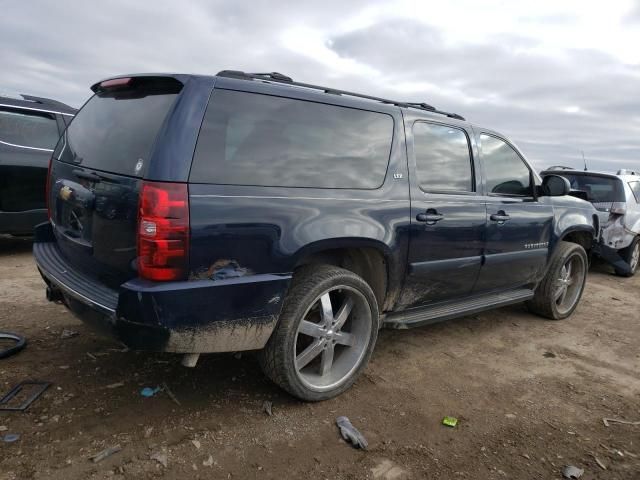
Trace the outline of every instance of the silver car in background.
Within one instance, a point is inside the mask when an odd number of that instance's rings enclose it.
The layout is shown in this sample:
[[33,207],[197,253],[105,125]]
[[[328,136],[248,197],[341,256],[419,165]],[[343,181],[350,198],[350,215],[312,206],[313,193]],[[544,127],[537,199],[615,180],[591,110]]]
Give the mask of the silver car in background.
[[590,171],[583,171],[575,170],[565,167],[552,167],[542,172],[542,176],[550,174],[560,175],[568,179],[571,185],[573,195],[588,201],[592,203],[598,212],[600,223],[600,243],[596,251],[598,255],[611,263],[619,276],[633,276],[638,268],[640,257],[640,173],[628,170],[620,170],[615,174]]

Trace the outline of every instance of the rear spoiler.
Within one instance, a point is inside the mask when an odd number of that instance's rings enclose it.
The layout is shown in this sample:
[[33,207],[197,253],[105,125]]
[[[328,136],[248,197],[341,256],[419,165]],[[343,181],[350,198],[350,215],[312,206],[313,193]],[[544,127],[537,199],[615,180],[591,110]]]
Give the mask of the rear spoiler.
[[130,74],[126,75],[121,75],[104,79],[92,85],[90,89],[95,93],[103,92],[112,89],[121,89],[143,84],[148,85],[158,84],[181,89],[187,79],[188,75],[172,74]]

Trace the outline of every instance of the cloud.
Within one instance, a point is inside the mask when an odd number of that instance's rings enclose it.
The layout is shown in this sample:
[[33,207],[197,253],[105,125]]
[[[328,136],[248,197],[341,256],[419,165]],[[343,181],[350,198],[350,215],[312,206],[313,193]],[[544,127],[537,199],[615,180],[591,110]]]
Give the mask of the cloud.
[[554,2],[527,1],[517,7],[489,1],[479,6],[474,1],[460,0],[435,6],[407,0],[387,2],[324,0],[321,5],[313,2],[210,2],[204,0],[180,3],[164,0],[144,2],[110,1],[99,5],[80,1],[60,2],[46,1],[14,2],[0,0],[0,31],[0,65],[0,89],[52,97],[79,107],[90,95],[89,86],[99,79],[123,73],[166,71],[213,74],[224,68],[252,71],[280,71],[302,81],[405,100],[423,101],[461,114],[476,124],[490,127],[510,136],[539,168],[562,163],[581,167],[581,149],[591,161],[590,167],[610,170],[622,167],[640,168],[640,57],[636,47],[639,43],[640,2],[597,10],[577,0],[556,7]]

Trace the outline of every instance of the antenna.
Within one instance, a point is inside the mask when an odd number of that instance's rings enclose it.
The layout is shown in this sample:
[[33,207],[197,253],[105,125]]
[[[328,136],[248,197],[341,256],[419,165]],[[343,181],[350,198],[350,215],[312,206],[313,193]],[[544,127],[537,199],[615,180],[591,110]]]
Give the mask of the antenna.
[[588,170],[585,157],[584,155],[584,151],[582,149],[581,152],[583,160],[584,166],[584,171],[588,171]]

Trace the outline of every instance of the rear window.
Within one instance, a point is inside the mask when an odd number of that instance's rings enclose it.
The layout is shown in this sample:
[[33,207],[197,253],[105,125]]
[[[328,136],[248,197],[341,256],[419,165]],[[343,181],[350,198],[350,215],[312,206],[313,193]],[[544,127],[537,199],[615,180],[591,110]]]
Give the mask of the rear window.
[[563,176],[569,180],[572,189],[585,192],[588,200],[593,203],[601,203],[624,202],[625,197],[621,180],[614,178],[591,175],[569,174],[571,173],[557,173]]
[[272,96],[218,89],[213,92],[200,133],[189,181],[197,183],[294,187],[372,189],[382,186],[386,173],[393,135],[393,118],[385,114]]
[[181,84],[172,79],[153,81],[136,78],[131,88],[100,92],[94,95],[78,113],[66,131],[66,146],[63,142],[60,160],[99,170],[125,175],[139,177],[145,171],[144,167],[150,156],[156,138],[163,123],[181,88]]
[[53,150],[59,137],[59,133],[55,116],[52,114],[41,112],[29,112],[22,110],[4,108],[0,110],[0,142],[18,147],[32,148]]

